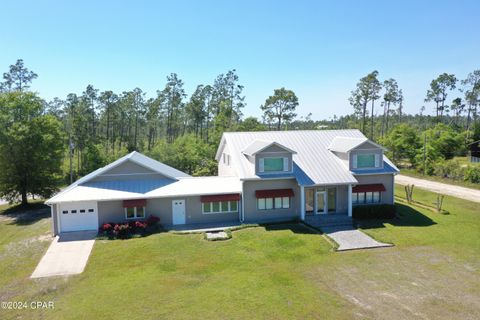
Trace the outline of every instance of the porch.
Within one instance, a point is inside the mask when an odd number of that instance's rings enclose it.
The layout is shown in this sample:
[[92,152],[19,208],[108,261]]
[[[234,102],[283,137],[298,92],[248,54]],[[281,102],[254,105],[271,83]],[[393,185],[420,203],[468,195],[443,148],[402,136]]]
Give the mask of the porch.
[[306,215],[304,222],[309,225],[316,228],[331,227],[353,227],[353,221],[352,217],[351,217],[346,214],[335,213],[333,214],[310,215]]

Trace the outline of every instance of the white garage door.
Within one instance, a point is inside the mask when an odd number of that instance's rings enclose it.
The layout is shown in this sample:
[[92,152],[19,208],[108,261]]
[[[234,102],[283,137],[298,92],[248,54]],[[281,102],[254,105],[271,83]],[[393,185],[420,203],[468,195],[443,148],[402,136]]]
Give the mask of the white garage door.
[[98,221],[97,202],[74,202],[68,203],[60,204],[58,213],[59,217],[60,227],[60,232],[78,231],[91,230],[98,230]]

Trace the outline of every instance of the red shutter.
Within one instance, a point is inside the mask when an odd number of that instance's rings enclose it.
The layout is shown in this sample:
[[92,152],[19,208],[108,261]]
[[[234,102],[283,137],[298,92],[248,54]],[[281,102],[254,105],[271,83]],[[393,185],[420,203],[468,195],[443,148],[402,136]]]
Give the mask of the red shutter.
[[213,202],[232,201],[239,201],[240,199],[240,195],[238,194],[225,194],[221,195],[215,195],[201,196],[201,202]]
[[124,200],[123,202],[123,206],[124,208],[139,207],[145,207],[146,205],[146,199],[136,199],[134,200]]
[[266,198],[285,197],[293,197],[294,193],[292,189],[272,189],[270,190],[259,190],[255,191],[256,198]]
[[362,185],[357,185],[352,188],[352,192],[356,193],[363,192],[381,192],[386,191],[386,189],[383,184],[366,184]]

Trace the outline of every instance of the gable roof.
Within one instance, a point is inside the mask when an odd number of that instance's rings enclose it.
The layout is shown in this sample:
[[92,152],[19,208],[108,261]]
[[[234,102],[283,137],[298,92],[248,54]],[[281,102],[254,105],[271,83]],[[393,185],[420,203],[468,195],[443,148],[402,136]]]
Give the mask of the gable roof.
[[331,142],[328,148],[329,150],[337,152],[345,153],[350,151],[358,147],[367,142],[371,144],[380,149],[385,150],[385,148],[371,141],[365,137],[359,138],[355,138],[339,136],[336,136]]
[[285,150],[290,153],[295,154],[296,152],[281,144],[274,141],[260,140],[255,140],[242,151],[244,155],[245,154],[249,156],[253,156],[258,153],[274,145]]
[[87,201],[95,201],[126,200],[160,198],[176,196],[192,196],[222,194],[237,194],[241,193],[242,188],[240,180],[236,177],[218,177],[186,177],[175,180],[168,179],[146,180],[109,181],[101,182],[91,182],[76,186],[69,190],[67,190],[47,201],[48,204],[57,203]]
[[59,197],[64,194],[76,187],[89,181],[107,171],[116,167],[125,162],[130,161],[138,164],[151,170],[159,173],[169,178],[176,180],[183,177],[190,177],[190,175],[162,163],[146,156],[138,152],[134,151],[130,153],[105,166],[94,171],[79,179],[70,185],[65,189],[48,200],[47,199],[46,203],[50,203],[55,201]]
[[232,165],[236,167],[240,179],[245,180],[251,180],[262,179],[255,172],[254,164],[250,162],[242,151],[246,149],[254,140],[273,141],[291,150],[297,151],[293,156],[293,169],[292,178],[296,178],[300,185],[323,184],[345,184],[358,182],[353,175],[337,156],[327,148],[336,136],[358,139],[366,139],[364,135],[358,130],[307,130],[305,131],[278,131],[244,132],[228,132],[223,134],[219,150],[227,144],[231,153],[232,159]]

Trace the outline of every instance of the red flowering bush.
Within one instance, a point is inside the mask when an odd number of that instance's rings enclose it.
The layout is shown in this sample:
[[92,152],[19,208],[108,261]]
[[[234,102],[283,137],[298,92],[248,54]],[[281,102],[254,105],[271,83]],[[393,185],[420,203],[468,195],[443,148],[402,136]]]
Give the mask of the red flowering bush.
[[135,221],[135,227],[141,229],[145,229],[147,227],[147,223],[139,221]]
[[114,228],[114,232],[117,237],[120,238],[125,238],[129,236],[130,234],[131,228],[129,224],[127,223],[123,223],[125,224],[115,224]]
[[108,223],[103,224],[100,228],[100,231],[105,232],[109,232],[113,231],[113,227],[112,224]]
[[135,220],[131,220],[127,222],[117,223],[106,223],[102,225],[99,229],[99,234],[104,237],[111,239],[117,238],[118,239],[125,239],[135,235],[144,236],[148,234],[159,231],[158,224],[160,220],[157,216],[151,215],[147,219],[143,221]]
[[148,226],[153,226],[159,223],[160,219],[160,218],[154,215],[150,215],[145,222],[147,225]]

